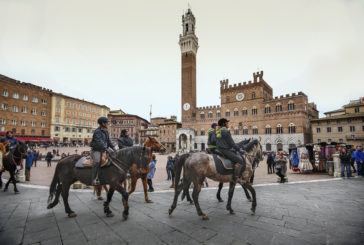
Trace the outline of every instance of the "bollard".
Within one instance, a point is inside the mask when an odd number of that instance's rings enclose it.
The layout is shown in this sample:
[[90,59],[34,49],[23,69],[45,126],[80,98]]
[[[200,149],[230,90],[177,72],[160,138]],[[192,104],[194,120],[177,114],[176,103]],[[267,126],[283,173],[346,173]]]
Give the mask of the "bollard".
[[340,154],[336,153],[333,155],[334,169],[334,177],[340,177],[341,175],[341,165],[339,155]]

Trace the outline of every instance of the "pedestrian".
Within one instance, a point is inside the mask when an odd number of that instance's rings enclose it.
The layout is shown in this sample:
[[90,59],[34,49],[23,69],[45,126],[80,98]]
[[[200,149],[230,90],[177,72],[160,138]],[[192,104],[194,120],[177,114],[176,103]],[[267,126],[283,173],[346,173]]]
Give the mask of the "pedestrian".
[[275,171],[276,163],[275,161],[276,157],[276,153],[273,153],[273,157],[272,155],[273,159],[272,164],[272,173],[276,172]]
[[149,164],[149,172],[147,176],[148,180],[148,185],[149,187],[148,192],[154,192],[153,183],[152,185],[152,180],[154,176],[156,169],[156,157],[154,153],[152,156],[152,160]]
[[53,157],[52,153],[49,151],[46,156],[45,159],[47,162],[47,167],[51,167],[51,161]]
[[37,161],[39,156],[39,152],[37,152],[34,148],[33,153],[33,166],[36,167]]
[[355,150],[352,149],[351,151],[351,155],[350,164],[353,169],[353,173],[356,173],[357,172],[355,166]]
[[351,155],[347,150],[345,146],[341,151],[339,157],[340,157],[341,167],[341,177],[344,178],[345,178],[344,170],[346,167],[347,177],[348,178],[352,177],[351,176],[351,174],[350,163]]
[[172,157],[170,156],[168,156],[168,159],[166,165],[167,179],[167,180],[171,180],[172,176],[171,178],[171,168],[170,170],[171,165],[171,161]]
[[33,164],[34,154],[31,150],[29,150],[26,156],[26,162],[25,175],[26,181],[30,181],[30,170]]
[[276,165],[275,171],[276,173],[280,178],[280,183],[285,183],[285,179],[287,171],[287,159],[284,155],[282,151],[278,153],[280,154],[279,155],[278,157],[275,161]]
[[267,161],[268,174],[272,174],[273,173],[272,168],[274,160],[272,151],[271,153],[268,154]]
[[364,176],[363,161],[364,163],[364,155],[362,145],[361,145],[357,147],[357,149],[354,154],[355,160],[357,164],[357,168],[358,176]]

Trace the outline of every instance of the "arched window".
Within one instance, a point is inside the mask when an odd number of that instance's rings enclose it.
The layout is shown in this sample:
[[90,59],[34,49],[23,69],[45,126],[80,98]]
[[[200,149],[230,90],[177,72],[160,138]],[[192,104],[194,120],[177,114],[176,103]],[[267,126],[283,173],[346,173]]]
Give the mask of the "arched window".
[[242,114],[243,116],[247,116],[248,115],[248,111],[247,108],[244,107],[242,110]]
[[220,118],[221,116],[221,112],[218,110],[216,113],[216,118]]
[[257,110],[256,106],[253,106],[252,111],[252,115],[257,115],[258,114],[258,110]]
[[291,134],[296,133],[296,126],[292,123],[290,123],[289,126],[289,133]]
[[205,114],[206,113],[202,112],[200,114],[200,119],[205,119]]
[[253,134],[258,134],[258,130],[257,126],[253,126]]
[[281,103],[277,103],[276,106],[276,112],[282,112],[282,107]]
[[205,135],[205,131],[203,127],[200,132],[201,137],[202,136]]
[[289,101],[288,104],[288,110],[291,111],[295,109],[295,105],[293,101]]
[[209,111],[208,114],[208,118],[211,118],[209,119],[213,118],[213,114],[212,111]]
[[225,117],[230,117],[230,110],[228,110],[230,109],[226,110],[225,115]]
[[271,110],[270,105],[266,105],[265,108],[265,114],[267,114],[271,113]]
[[271,132],[271,126],[270,125],[266,125],[265,130],[265,134],[269,134],[270,136]]
[[245,125],[243,128],[243,135],[248,135],[248,129]]
[[283,128],[281,124],[278,124],[277,126],[277,130],[276,128],[277,132],[275,133],[279,134],[282,134],[283,132]]
[[239,112],[237,108],[234,108],[234,115],[233,113],[234,117],[237,117],[239,114]]

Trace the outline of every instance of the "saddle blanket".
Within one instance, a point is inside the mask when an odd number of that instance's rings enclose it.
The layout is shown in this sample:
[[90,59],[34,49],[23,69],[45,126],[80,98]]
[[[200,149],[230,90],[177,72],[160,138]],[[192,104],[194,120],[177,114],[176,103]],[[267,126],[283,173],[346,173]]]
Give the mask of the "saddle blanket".
[[225,175],[229,175],[233,174],[233,166],[232,161],[219,155],[213,154],[212,153],[215,164],[216,169],[219,174]]
[[[76,162],[75,167],[78,168],[92,168],[93,166],[93,162],[92,158],[88,157],[90,158],[84,157],[82,157]],[[110,166],[111,164],[111,162],[107,159],[106,158],[103,164],[101,164],[101,168],[104,167]]]

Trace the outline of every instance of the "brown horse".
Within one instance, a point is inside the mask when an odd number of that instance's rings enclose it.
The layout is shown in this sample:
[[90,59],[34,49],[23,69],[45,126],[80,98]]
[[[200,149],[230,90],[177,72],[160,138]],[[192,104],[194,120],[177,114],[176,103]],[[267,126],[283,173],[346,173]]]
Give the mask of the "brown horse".
[[[173,203],[169,211],[170,216],[176,207],[179,194],[182,190],[187,191],[192,181],[194,185],[192,196],[198,215],[202,217],[203,220],[207,220],[208,216],[202,212],[199,204],[198,197],[201,190],[201,185],[206,177],[219,182],[230,182],[229,193],[229,197],[226,208],[229,210],[230,214],[234,214],[231,204],[232,199],[236,183],[238,182],[243,184],[252,194],[253,198],[251,211],[255,214],[256,204],[256,193],[250,182],[250,178],[252,175],[252,165],[255,157],[257,156],[260,161],[262,160],[262,146],[258,140],[254,140],[246,146],[246,153],[244,156],[246,163],[246,168],[239,179],[235,180],[232,175],[222,175],[217,172],[212,155],[204,153],[183,154],[177,161],[176,167],[175,188],[175,193]],[[181,176],[182,169],[183,168],[184,172],[182,184],[178,184]]]
[[[138,170],[136,167],[136,165],[132,165],[131,170],[130,168],[131,184],[131,188],[129,192],[128,193],[129,195],[135,191],[136,185],[138,179],[141,178],[143,185],[145,200],[145,202],[150,203],[152,203],[152,200],[148,198],[147,185],[147,175],[149,171],[149,166],[148,164],[147,168]],[[154,151],[166,150],[166,148],[161,144],[153,137],[149,136],[144,144],[144,147],[149,147]]]
[[[131,167],[135,165],[137,169],[146,169],[149,164],[151,158],[152,152],[151,148],[147,147],[134,146],[116,151],[116,152],[108,156],[112,163],[110,166],[101,168],[99,172],[103,179],[102,184],[109,184],[109,191],[107,195],[107,200],[104,204],[104,211],[107,217],[112,217],[113,215],[109,207],[113,194],[115,190],[121,194],[124,208],[123,215],[124,219],[127,219],[129,213],[128,198],[128,194],[121,184],[126,179],[126,173]],[[48,200],[48,209],[52,208],[58,204],[60,195],[62,194],[65,210],[69,217],[74,217],[77,215],[71,209],[68,202],[69,189],[74,182],[79,181],[87,185],[91,185],[92,168],[76,168],[74,164],[82,157],[79,155],[72,155],[62,159],[58,162],[50,188],[50,192]],[[52,200],[55,195],[54,201]]]

